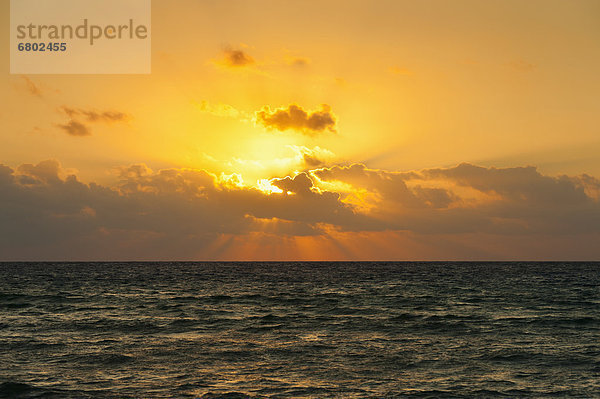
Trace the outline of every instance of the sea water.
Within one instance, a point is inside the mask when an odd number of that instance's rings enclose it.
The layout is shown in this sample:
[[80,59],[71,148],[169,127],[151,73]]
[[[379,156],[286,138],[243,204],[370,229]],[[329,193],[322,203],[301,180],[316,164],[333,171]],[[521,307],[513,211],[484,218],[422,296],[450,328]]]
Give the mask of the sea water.
[[0,397],[21,398],[195,398],[384,398],[407,397],[600,397],[600,263],[502,263],[460,262],[412,263],[373,262],[249,263],[0,263]]

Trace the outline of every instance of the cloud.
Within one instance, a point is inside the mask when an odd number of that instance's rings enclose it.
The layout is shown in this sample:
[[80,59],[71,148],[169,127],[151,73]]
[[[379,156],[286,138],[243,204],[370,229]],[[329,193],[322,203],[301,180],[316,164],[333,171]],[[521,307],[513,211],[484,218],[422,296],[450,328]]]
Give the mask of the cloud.
[[584,191],[587,196],[596,200],[596,201],[600,201],[600,180],[586,174],[582,174],[584,175],[579,176],[573,179],[577,182],[578,186],[582,187]]
[[298,68],[305,68],[309,66],[311,62],[312,61],[308,58],[304,57],[292,56],[287,56],[286,59],[286,63],[290,66]]
[[[532,167],[488,168],[467,164],[451,167],[402,172],[371,169],[362,164],[336,165],[271,179],[264,184],[275,189],[265,190],[243,185],[240,175],[218,176],[203,170],[187,169],[166,169],[155,171],[142,163],[118,168],[118,181],[110,185],[83,182],[63,169],[57,161],[48,160],[35,164],[25,164],[16,168],[0,165],[0,253],[4,259],[205,259],[214,256],[228,258],[253,240],[257,256],[269,257],[265,249],[278,245],[299,245],[303,248],[322,248],[317,257],[330,253],[345,257],[413,258],[419,254],[424,257],[508,257],[515,253],[525,257],[544,258],[544,250],[553,256],[600,257],[600,248],[596,245],[600,236],[600,204],[597,197],[600,181],[592,176],[545,176]],[[290,248],[288,254],[303,256],[301,250]]]
[[[391,228],[426,233],[440,232],[449,233],[485,233],[508,234],[522,233],[537,234],[600,233],[600,202],[591,194],[599,183],[597,179],[589,177],[544,176],[533,167],[487,168],[464,163],[452,168],[426,170],[410,172],[393,172],[370,169],[360,164],[319,169],[310,173],[325,183],[340,182],[347,184],[349,193],[363,188],[374,204],[368,212],[375,218],[389,221]],[[343,201],[348,193],[340,193]]]
[[243,179],[248,182],[255,182],[259,180],[264,180],[273,177],[285,176],[292,171],[305,171],[319,167],[332,164],[336,158],[334,153],[324,148],[318,146],[310,147],[291,145],[286,145],[280,155],[267,159],[251,159],[235,157],[227,159],[218,159],[206,153],[200,153],[201,164],[206,168],[216,173],[234,174],[243,171]]
[[32,95],[38,97],[42,97],[42,92],[38,85],[35,84],[32,80],[25,76],[22,76],[23,80],[25,81],[28,92]]
[[58,124],[57,126],[68,134],[74,136],[86,136],[91,135],[90,129],[85,125],[79,122],[71,119],[68,123],[64,124]]
[[306,173],[301,173],[296,176],[292,178],[289,175],[282,179],[274,179],[270,182],[275,186],[282,190],[284,194],[290,193],[305,196],[312,194],[311,188],[313,187],[313,183]]
[[116,111],[99,111],[89,110],[70,108],[66,106],[63,106],[62,109],[68,116],[72,118],[76,117],[80,117],[91,123],[98,122],[117,122],[124,121],[128,119],[128,115],[122,112]]
[[223,50],[222,58],[217,61],[220,65],[227,67],[233,68],[237,68],[246,67],[255,64],[256,62],[253,57],[243,50],[228,47]]
[[0,209],[0,254],[14,258],[38,255],[42,258],[59,256],[106,256],[111,253],[115,257],[146,252],[148,258],[159,257],[164,253],[173,256],[172,249],[180,244],[184,246],[176,256],[190,256],[223,234],[238,235],[264,231],[266,224],[271,233],[294,235],[322,234],[323,225],[333,225],[342,230],[353,230],[363,225],[368,225],[367,217],[355,213],[349,205],[342,203],[336,193],[311,189],[312,181],[306,174],[273,180],[273,184],[287,188],[286,193],[269,195],[255,188],[239,186],[203,170],[179,169],[164,169],[156,172],[141,164],[120,168],[119,181],[111,187],[81,182],[73,175],[62,178],[65,173],[57,162],[49,160],[35,165],[23,165],[15,170],[0,165],[0,189],[3,205]]
[[260,111],[256,112],[256,121],[269,129],[275,129],[280,131],[295,130],[308,135],[314,135],[325,131],[336,132],[336,119],[329,105],[323,104],[319,110],[310,112],[295,104],[291,104],[286,108],[280,108],[272,110],[267,106]]
[[18,173],[17,177],[22,178],[31,178],[30,182],[36,181],[36,182],[49,184],[50,183],[55,183],[60,181],[59,173],[61,172],[60,164],[54,160],[48,160],[40,162],[36,165],[30,164],[22,164],[17,168]]
[[303,146],[290,145],[288,146],[296,155],[296,157],[301,165],[309,169],[312,169],[323,166],[329,162],[334,159],[335,155],[334,153],[326,149],[317,146],[310,148]]
[[[129,115],[118,111],[102,111],[88,110],[76,108],[72,108],[65,106],[63,106],[59,109],[66,114],[70,119],[68,123],[64,124],[58,124],[57,126],[68,134],[74,136],[88,136],[92,134],[89,124],[102,122],[107,123],[122,122],[129,119]],[[88,123],[87,125],[80,121],[83,120]]]
[[307,70],[311,63],[311,59],[306,57],[290,54],[289,50],[285,50],[284,58],[276,57],[263,57],[258,61],[246,50],[249,46],[241,43],[240,46],[236,48],[227,45],[222,51],[220,55],[210,60],[209,63],[217,67],[233,72],[252,73],[264,77],[275,78],[272,74],[273,71],[292,68],[299,72],[303,70]]

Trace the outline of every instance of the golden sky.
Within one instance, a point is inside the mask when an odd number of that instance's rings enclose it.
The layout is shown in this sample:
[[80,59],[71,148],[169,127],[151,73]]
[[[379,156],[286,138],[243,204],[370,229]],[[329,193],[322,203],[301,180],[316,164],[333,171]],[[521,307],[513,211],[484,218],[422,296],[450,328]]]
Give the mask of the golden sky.
[[363,259],[600,259],[600,180],[600,1],[361,1],[305,0],[301,1],[155,0],[152,5],[152,73],[148,75],[9,75],[9,4],[2,0],[0,99],[0,259]]

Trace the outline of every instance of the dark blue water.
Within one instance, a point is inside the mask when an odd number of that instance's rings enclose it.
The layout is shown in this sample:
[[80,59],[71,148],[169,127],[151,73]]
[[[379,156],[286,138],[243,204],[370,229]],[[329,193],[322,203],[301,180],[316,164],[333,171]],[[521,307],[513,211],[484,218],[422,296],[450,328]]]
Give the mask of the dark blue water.
[[415,397],[600,397],[600,263],[5,263],[0,265],[0,397],[86,398],[154,398],[201,397],[210,398],[374,398]]

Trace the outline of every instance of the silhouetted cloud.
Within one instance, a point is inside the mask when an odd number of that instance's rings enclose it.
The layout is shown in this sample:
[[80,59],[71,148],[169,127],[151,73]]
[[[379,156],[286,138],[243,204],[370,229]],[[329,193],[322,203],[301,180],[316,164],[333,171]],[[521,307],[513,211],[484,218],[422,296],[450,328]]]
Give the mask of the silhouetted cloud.
[[[543,247],[535,242],[546,242],[549,249],[558,251],[557,243],[573,243],[565,238],[577,236],[581,243],[589,243],[600,237],[600,204],[596,195],[600,189],[600,180],[590,176],[544,176],[534,168],[485,168],[465,163],[451,168],[403,172],[370,169],[360,164],[322,168],[269,180],[271,185],[282,192],[269,194],[256,188],[243,186],[235,176],[217,176],[204,170],[182,169],[152,170],[142,163],[118,168],[118,182],[110,186],[80,182],[76,176],[66,174],[57,161],[49,160],[34,164],[25,164],[14,169],[0,164],[0,253],[4,259],[110,258],[171,259],[202,257],[215,241],[267,234],[270,243],[288,237],[322,237],[322,245],[333,245],[330,237],[362,237],[357,243],[374,249],[378,246],[369,237],[391,243],[395,241],[416,246],[414,239],[426,242],[432,253],[475,254],[469,243],[480,242],[488,248],[516,247],[521,242],[534,243],[538,251]],[[588,246],[586,255],[600,254],[595,246]],[[538,255],[523,248],[520,253]],[[400,254],[392,245],[389,253]],[[445,247],[440,237],[452,244]]]
[[99,247],[108,253],[115,248],[132,248],[139,245],[154,255],[179,243],[187,243],[186,251],[201,248],[204,243],[224,234],[241,234],[264,231],[266,223],[272,233],[296,235],[322,234],[321,224],[335,225],[339,228],[353,230],[368,223],[369,218],[355,213],[349,205],[342,203],[336,193],[311,191],[312,181],[305,173],[293,178],[274,180],[273,184],[284,186],[294,193],[267,194],[257,189],[232,185],[205,171],[184,169],[168,169],[155,172],[144,165],[134,165],[120,169],[120,182],[112,187],[82,183],[73,175],[62,178],[64,173],[57,161],[45,161],[35,165],[23,165],[15,170],[4,166],[0,166],[0,189],[4,206],[0,210],[0,254],[33,254],[35,248],[52,251],[82,244],[82,248],[96,247],[93,253],[100,254]]
[[304,146],[299,146],[291,145],[287,146],[296,153],[303,166],[309,169],[312,169],[323,166],[332,160],[335,156],[332,152],[326,149],[316,146],[313,148],[308,148]]
[[308,153],[303,153],[303,158],[304,162],[307,166],[312,168],[320,166],[324,163],[324,161],[313,155]]
[[71,119],[68,123],[64,124],[58,124],[57,126],[68,134],[74,136],[86,136],[91,135],[90,129],[85,125],[79,122]]
[[91,135],[91,127],[80,121],[83,120],[89,124],[100,122],[109,123],[126,121],[129,117],[127,114],[117,111],[102,111],[88,110],[77,108],[72,108],[65,106],[63,106],[59,109],[66,114],[71,120],[65,124],[58,124],[57,126],[68,134],[75,136],[86,136]]
[[295,194],[302,195],[306,196],[312,194],[311,188],[313,187],[313,183],[306,173],[301,173],[296,176],[292,178],[289,175],[282,179],[273,179],[272,182],[273,185],[281,189],[285,193],[289,192]]
[[224,65],[230,67],[236,68],[243,67],[255,64],[255,59],[243,50],[239,49],[227,48],[223,50],[223,56],[220,62]]
[[100,111],[79,109],[63,106],[62,109],[70,118],[79,117],[83,118],[89,122],[112,122],[125,121],[128,117],[128,115],[122,112],[116,111]]
[[313,135],[328,130],[332,132],[336,132],[336,119],[329,105],[325,104],[321,105],[320,110],[310,112],[295,104],[291,104],[286,108],[280,108],[272,110],[268,106],[264,108],[256,113],[256,122],[266,127],[272,129],[283,131],[291,129],[310,135]]
[[369,214],[376,218],[390,221],[393,229],[410,230],[420,232],[436,232],[453,233],[476,232],[512,234],[516,233],[563,234],[568,232],[589,233],[600,233],[600,202],[591,194],[599,183],[597,179],[589,177],[547,176],[540,174],[535,167],[485,168],[465,163],[448,169],[432,169],[410,172],[393,172],[369,169],[365,165],[355,164],[350,166],[325,168],[311,171],[315,177],[325,182],[337,181],[349,184],[353,190],[365,189],[363,196],[372,199],[373,206]]

